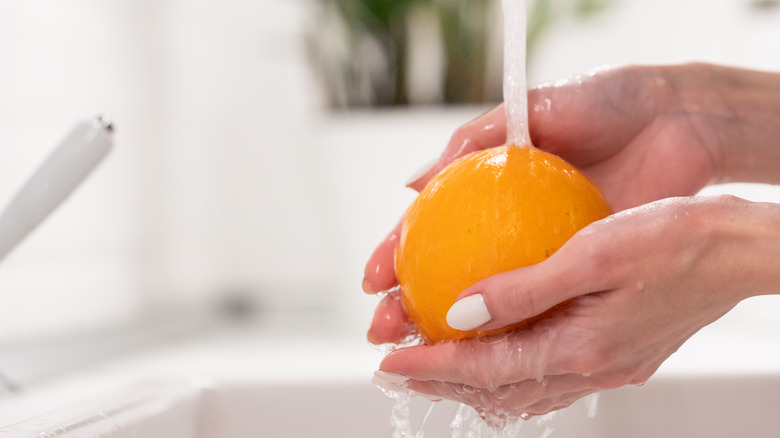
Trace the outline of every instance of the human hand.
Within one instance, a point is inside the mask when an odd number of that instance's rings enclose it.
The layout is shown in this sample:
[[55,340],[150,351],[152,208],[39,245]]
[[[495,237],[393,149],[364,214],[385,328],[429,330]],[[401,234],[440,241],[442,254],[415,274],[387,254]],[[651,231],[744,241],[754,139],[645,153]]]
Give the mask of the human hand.
[[[518,277],[506,272],[478,284],[499,286],[494,290],[513,290],[527,275],[541,281],[544,273],[560,272],[569,260],[567,275],[548,277],[548,286],[562,291],[569,274],[603,275],[594,268],[609,268],[610,278],[626,280],[609,290],[595,291],[573,288],[573,307],[527,331],[516,332],[503,339],[465,341],[397,350],[382,363],[382,370],[410,375],[409,387],[430,395],[460,400],[480,409],[537,414],[562,407],[597,389],[642,382],[695,331],[715,319],[749,293],[766,292],[780,281],[766,242],[777,242],[777,226],[757,219],[771,209],[776,219],[778,206],[756,205],[725,198],[713,203],[694,199],[665,201],[616,215],[585,228],[547,262],[521,270]],[[773,141],[780,132],[770,116],[777,106],[780,75],[697,65],[666,68],[658,78],[658,68],[617,69],[529,91],[532,140],[536,146],[560,155],[584,170],[601,188],[614,209],[620,210],[672,195],[690,195],[709,182],[747,181],[779,183],[780,150]],[[437,166],[410,186],[418,189],[448,161],[471,151],[503,144],[503,111],[498,108],[457,131]],[[692,212],[729,203],[730,230],[743,233],[720,234],[721,239],[691,240],[687,233],[664,232],[651,237],[654,229],[668,229],[670,216],[689,224]],[[388,295],[378,307],[368,338],[375,343],[396,342],[413,330],[395,293]],[[364,287],[370,292],[395,286],[392,257],[399,226],[369,260]],[[497,327],[522,318],[522,308],[533,313],[550,303],[525,302],[506,291],[510,303],[522,303],[505,314],[486,297],[492,320],[481,329]],[[707,244],[716,245],[686,261],[700,274],[678,270],[676,276],[664,276],[680,254],[693,254],[688,249]],[[634,292],[626,273],[649,273],[648,282],[634,283]],[[627,315],[632,308],[657,317],[635,319]],[[681,203],[691,203],[681,216],[668,215]],[[750,238],[746,230],[766,230],[763,239]],[[671,257],[649,259],[641,253],[666,254]],[[549,301],[564,300],[570,294],[551,294]],[[701,279],[743,279],[735,282],[697,281]],[[501,358],[516,366],[498,370]],[[623,224],[619,241],[609,234]],[[712,267],[714,276],[702,275],[702,266]],[[710,295],[702,294],[708,289],[733,292]],[[631,336],[646,336],[650,338],[630,343]],[[523,356],[511,357],[518,346],[523,348]],[[675,312],[657,312],[668,303]],[[709,220],[701,221],[702,228],[712,231]],[[756,283],[774,277],[774,284]],[[674,245],[677,240],[697,245]],[[682,292],[668,297],[662,291]],[[392,382],[408,378],[393,375]],[[462,295],[474,293],[476,285]],[[743,280],[741,288],[730,287]],[[624,277],[614,276],[623,268]],[[581,263],[583,259],[602,263]],[[702,217],[714,218],[712,211]]]
[[670,355],[700,329],[719,318],[741,300],[757,294],[776,292],[780,279],[777,263],[780,237],[780,205],[760,204],[726,196],[665,199],[619,213],[585,227],[548,259],[538,264],[490,277],[468,288],[459,298],[480,294],[492,319],[477,329],[484,330],[502,327],[542,313],[558,303],[572,299],[570,306],[524,330],[488,338],[403,348],[388,355],[381,364],[377,382],[391,388],[403,381],[403,386],[432,397],[452,399],[501,416],[538,415],[564,407],[594,391],[645,382]]
[[[532,140],[535,146],[560,156],[579,168],[599,187],[612,207],[617,211],[667,197],[693,195],[708,183],[723,179],[719,167],[720,147],[731,135],[721,127],[723,120],[731,117],[727,103],[714,100],[708,92],[712,84],[695,80],[701,72],[716,67],[695,64],[677,67],[627,67],[603,71],[529,89],[529,121]],[[452,161],[474,151],[501,145],[506,141],[506,124],[503,106],[499,106],[457,130],[439,159],[408,185],[418,191],[436,174]],[[400,229],[400,223],[376,249],[366,266],[363,288],[370,293],[388,290],[396,285],[393,263],[393,255]],[[685,93],[677,92],[681,88],[687,89]]]

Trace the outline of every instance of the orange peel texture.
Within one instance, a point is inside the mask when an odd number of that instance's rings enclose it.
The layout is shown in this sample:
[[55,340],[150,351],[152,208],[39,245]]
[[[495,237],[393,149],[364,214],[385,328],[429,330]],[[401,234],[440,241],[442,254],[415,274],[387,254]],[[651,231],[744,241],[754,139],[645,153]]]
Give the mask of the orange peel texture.
[[529,325],[529,320],[501,329],[484,332],[454,330],[446,324],[446,314],[461,292],[478,281],[495,274],[539,263],[549,257],[580,229],[611,214],[612,210],[596,186],[578,170],[560,158],[531,146],[522,147],[509,145],[476,152],[455,161],[430,181],[405,214],[395,260],[397,277],[401,288],[404,307],[428,344],[502,332]]

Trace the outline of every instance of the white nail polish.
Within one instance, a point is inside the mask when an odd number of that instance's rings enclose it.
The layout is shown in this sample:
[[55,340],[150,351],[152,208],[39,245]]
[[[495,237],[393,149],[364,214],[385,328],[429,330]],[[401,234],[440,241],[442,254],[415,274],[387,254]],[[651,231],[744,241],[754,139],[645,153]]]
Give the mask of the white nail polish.
[[405,185],[408,186],[416,182],[424,176],[434,168],[438,164],[439,160],[438,158],[427,163],[420,168],[406,181]]
[[374,372],[374,375],[372,381],[373,384],[385,390],[392,391],[400,391],[406,389],[406,382],[410,379],[407,377],[399,374],[378,370]]
[[483,325],[491,320],[491,316],[484,302],[484,297],[480,294],[469,296],[458,301],[449,309],[446,319],[448,325],[452,328],[465,331],[472,330]]

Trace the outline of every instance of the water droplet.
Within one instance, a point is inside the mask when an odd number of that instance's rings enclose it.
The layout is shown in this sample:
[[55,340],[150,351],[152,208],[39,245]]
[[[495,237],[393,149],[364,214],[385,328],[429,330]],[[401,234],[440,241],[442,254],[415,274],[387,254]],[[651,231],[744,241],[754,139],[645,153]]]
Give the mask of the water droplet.
[[595,418],[598,408],[599,394],[600,393],[596,392],[585,397],[585,403],[586,405],[588,418],[592,419]]
[[545,425],[549,423],[553,420],[557,413],[557,412],[553,411],[553,412],[548,413],[537,418],[536,423],[536,425],[540,427]]
[[412,434],[410,418],[410,404],[409,406],[411,395],[407,392],[384,392],[392,399],[392,406],[391,410],[390,423],[392,431],[392,438],[403,438],[412,437]]
[[474,387],[469,385],[462,385],[462,389],[464,394],[473,394],[477,392],[477,388]]

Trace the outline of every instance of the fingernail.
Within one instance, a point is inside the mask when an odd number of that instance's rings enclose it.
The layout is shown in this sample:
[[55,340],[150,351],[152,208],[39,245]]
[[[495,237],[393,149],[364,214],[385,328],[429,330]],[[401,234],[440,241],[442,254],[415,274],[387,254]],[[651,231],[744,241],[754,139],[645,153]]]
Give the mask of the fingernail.
[[380,287],[379,287],[370,280],[372,277],[375,281],[379,276],[381,281],[381,276],[384,275],[382,271],[384,269],[380,263],[375,263],[373,266],[369,265],[367,266],[366,271],[363,278],[362,287],[364,291],[369,294],[375,294],[382,291]]
[[370,293],[368,294],[376,293],[372,285],[367,278],[364,278],[362,284],[362,288],[365,293]]
[[420,168],[407,180],[405,184],[407,187],[411,186],[417,182],[421,179],[435,167],[438,164],[439,160],[438,158],[427,163]]
[[409,378],[400,374],[393,373],[380,370],[374,371],[374,376],[372,379],[373,384],[383,389],[391,391],[397,391],[407,389],[405,384],[409,379]]
[[484,297],[480,294],[475,294],[462,299],[456,302],[449,310],[446,317],[447,324],[453,329],[466,331],[474,329],[483,325],[491,320],[491,316],[484,302]]

